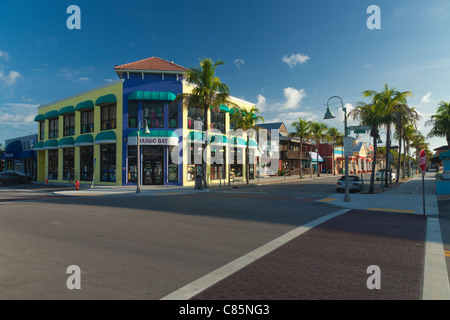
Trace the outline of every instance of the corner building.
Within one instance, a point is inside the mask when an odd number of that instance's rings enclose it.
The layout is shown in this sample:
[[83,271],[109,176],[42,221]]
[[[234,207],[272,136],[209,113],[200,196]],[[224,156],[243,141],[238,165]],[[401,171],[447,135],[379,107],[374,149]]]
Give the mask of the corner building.
[[[137,134],[139,129],[140,163],[140,182],[144,185],[194,185],[199,165],[206,175],[209,184],[217,180],[225,181],[231,174],[236,178],[245,177],[245,161],[247,141],[245,134],[240,137],[231,137],[226,134],[233,126],[230,122],[232,109],[223,104],[218,111],[209,110],[205,115],[203,108],[189,108],[181,102],[174,101],[178,94],[191,92],[193,87],[184,81],[184,75],[188,69],[160,58],[154,57],[114,67],[119,80],[94,89],[41,106],[35,119],[38,124],[38,141],[33,149],[37,151],[37,180],[61,183],[76,181],[87,184],[92,182],[96,185],[132,185],[137,183]],[[224,160],[204,167],[194,160],[200,153],[211,159],[220,158]],[[250,109],[254,104],[230,96],[230,101],[244,109]],[[255,140],[250,139],[248,154],[254,159],[257,146]],[[222,134],[210,135],[208,143],[205,142],[205,132],[208,128],[219,130]],[[254,172],[255,165],[251,164],[249,172]],[[144,131],[147,125],[149,132]]]

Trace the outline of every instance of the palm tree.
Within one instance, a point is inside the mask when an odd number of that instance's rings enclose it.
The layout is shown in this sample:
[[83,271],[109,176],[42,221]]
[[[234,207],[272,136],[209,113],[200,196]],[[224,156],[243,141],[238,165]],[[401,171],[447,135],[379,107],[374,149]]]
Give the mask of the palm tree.
[[295,132],[292,133],[292,135],[297,137],[300,138],[300,149],[299,164],[300,178],[302,178],[302,163],[303,143],[304,139],[306,139],[310,137],[310,123],[307,121],[303,119],[299,118],[299,121],[293,122],[292,125],[295,129]]
[[448,102],[441,101],[436,111],[436,114],[431,115],[431,120],[426,121],[426,125],[432,125],[431,131],[428,133],[427,137],[444,137],[450,150],[450,103]]
[[[404,131],[405,127],[409,124],[416,124],[420,117],[418,113],[412,108],[411,108],[405,104],[400,104],[395,106],[393,111],[393,115],[392,115],[395,128],[396,132],[395,136],[398,138],[399,142],[398,162],[397,167],[397,171],[396,182],[398,183],[400,178],[401,156],[402,139],[405,137]],[[403,165],[403,172],[405,171],[405,167]]]
[[320,177],[319,166],[319,159],[318,161],[319,153],[319,145],[323,138],[326,132],[328,127],[323,123],[312,121],[311,120],[309,124],[310,126],[311,137],[315,140],[316,146],[316,158],[317,172],[317,176]]
[[426,142],[425,138],[422,133],[420,133],[417,129],[414,135],[413,135],[411,140],[411,144],[415,150],[416,156],[416,174],[418,174],[419,165],[418,167],[419,162],[418,159],[420,155],[421,150],[423,149],[427,149],[429,144],[427,143]]
[[[229,86],[221,82],[220,78],[216,74],[216,68],[219,66],[224,65],[224,62],[220,60],[215,62],[208,58],[206,58],[199,61],[199,66],[190,68],[186,75],[186,81],[193,85],[193,89],[191,93],[181,93],[176,97],[175,101],[183,100],[187,104],[188,108],[193,107],[198,107],[203,108],[205,117],[207,116],[210,107],[215,111],[219,109],[221,104],[227,104],[231,103],[227,99],[230,94]],[[206,164],[205,159],[202,160],[203,168],[203,180],[206,188]],[[208,139],[206,139],[205,149],[208,149]]]
[[265,121],[263,117],[258,114],[260,113],[259,109],[253,107],[249,110],[237,109],[232,116],[232,121],[235,121],[236,125],[236,129],[242,129],[246,134],[247,139],[246,152],[246,156],[245,158],[246,162],[245,166],[246,170],[246,177],[247,185],[249,182],[249,148],[250,136],[248,131],[251,129],[257,129],[261,127],[255,125],[255,122],[260,121],[264,122]]
[[[404,127],[403,134],[404,132],[404,137],[403,142],[404,140],[404,152],[403,163],[403,167],[406,168],[406,156],[407,154],[409,159],[409,150],[411,145],[411,141],[413,136],[416,131],[416,130],[415,126],[411,123]],[[409,160],[408,168],[408,172],[410,176],[411,170],[411,165],[410,167],[411,162]],[[405,171],[404,169],[402,178],[405,179]]]
[[335,175],[335,152],[334,152],[337,141],[342,134],[340,133],[339,132],[337,128],[333,127],[332,127],[328,129],[328,135],[330,139],[330,141],[332,145],[332,167],[333,175]]
[[[396,90],[395,88],[389,88],[386,83],[383,91],[379,92],[372,90],[367,90],[363,92],[363,96],[372,98],[372,104],[376,104],[382,106],[384,115],[382,123],[386,126],[387,130],[386,134],[387,136],[386,141],[387,155],[391,154],[390,153],[390,146],[391,142],[390,139],[391,125],[393,122],[393,114],[395,106],[402,104],[406,104],[407,97],[412,95],[412,93],[408,91],[401,92]],[[391,177],[390,168],[389,157],[386,157],[386,164],[385,187],[389,186],[388,185],[388,176]]]
[[381,103],[367,104],[360,101],[353,110],[348,114],[354,119],[358,119],[361,125],[370,126],[371,128],[370,135],[373,139],[373,156],[372,169],[370,181],[370,185],[368,193],[374,193],[374,186],[376,166],[377,152],[377,142],[379,138],[379,128],[383,122],[384,114],[384,108]]

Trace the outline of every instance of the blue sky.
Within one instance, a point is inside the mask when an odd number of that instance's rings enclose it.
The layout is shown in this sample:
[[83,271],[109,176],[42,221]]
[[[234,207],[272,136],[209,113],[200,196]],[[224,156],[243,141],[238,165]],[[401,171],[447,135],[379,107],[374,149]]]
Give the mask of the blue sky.
[[[282,121],[288,126],[300,117],[309,120],[322,121],[328,98],[338,94],[350,110],[358,101],[369,102],[360,93],[368,89],[381,91],[385,83],[401,91],[412,91],[414,96],[407,101],[423,116],[418,128],[426,135],[430,129],[423,124],[435,111],[440,100],[450,101],[450,89],[448,76],[450,69],[450,32],[450,2],[445,0],[425,1],[376,0],[268,1],[233,0],[229,1],[200,0],[184,1],[114,1],[57,0],[25,1],[0,0],[0,144],[6,139],[37,132],[37,125],[33,121],[38,106],[102,85],[117,78],[113,66],[155,56],[189,67],[196,66],[200,58],[223,59],[227,64],[218,69],[218,73],[224,83],[228,84],[232,95],[257,104],[267,122]],[[65,11],[73,3],[81,8],[81,30],[69,30],[65,24],[69,16]],[[369,5],[378,5],[381,11],[381,30],[368,30],[366,22],[371,15],[366,12]],[[343,114],[338,104],[333,104],[332,109],[339,119],[324,122],[343,131]],[[445,144],[445,139],[429,139],[431,149]],[[367,134],[360,140],[369,141]]]

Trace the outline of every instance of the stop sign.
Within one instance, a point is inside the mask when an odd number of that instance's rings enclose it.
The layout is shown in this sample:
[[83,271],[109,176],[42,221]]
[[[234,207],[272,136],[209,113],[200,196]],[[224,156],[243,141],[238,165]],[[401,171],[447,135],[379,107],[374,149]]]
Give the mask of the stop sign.
[[426,157],[425,150],[421,150],[421,152],[419,158],[419,165],[422,172],[425,172],[426,168]]

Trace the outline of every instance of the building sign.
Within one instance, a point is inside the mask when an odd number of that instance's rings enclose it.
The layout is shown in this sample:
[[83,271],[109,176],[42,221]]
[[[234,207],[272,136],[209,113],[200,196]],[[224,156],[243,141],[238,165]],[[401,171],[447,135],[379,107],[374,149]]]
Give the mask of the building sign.
[[[140,145],[178,145],[178,140],[180,140],[176,137],[140,137],[139,142]],[[128,142],[129,145],[136,145],[137,138],[135,136],[133,137],[129,137]]]

